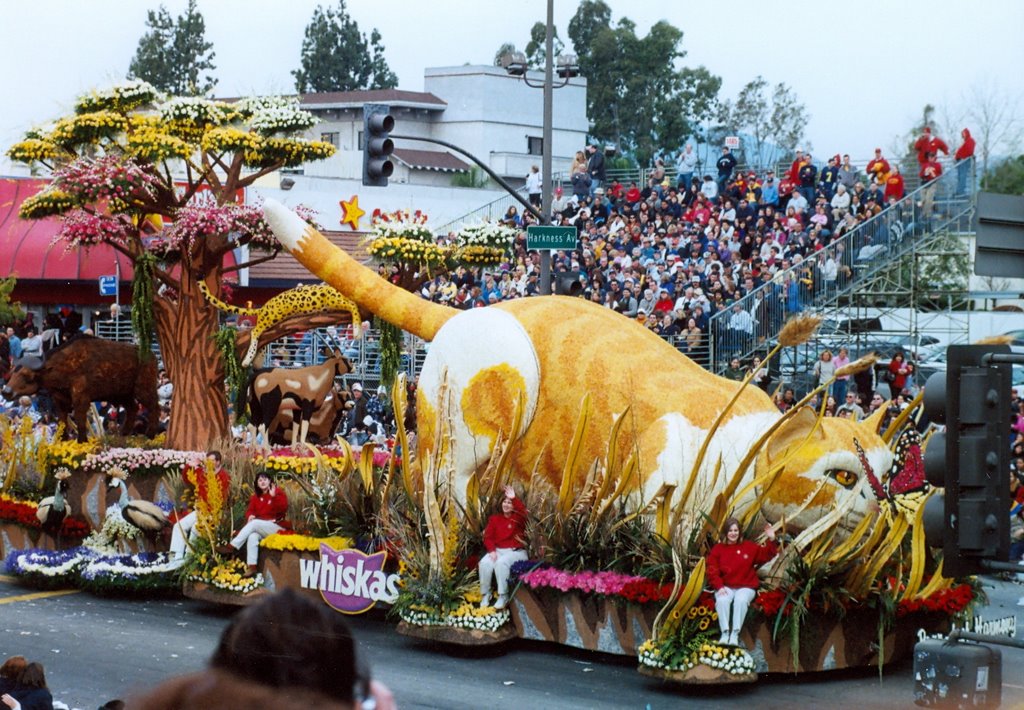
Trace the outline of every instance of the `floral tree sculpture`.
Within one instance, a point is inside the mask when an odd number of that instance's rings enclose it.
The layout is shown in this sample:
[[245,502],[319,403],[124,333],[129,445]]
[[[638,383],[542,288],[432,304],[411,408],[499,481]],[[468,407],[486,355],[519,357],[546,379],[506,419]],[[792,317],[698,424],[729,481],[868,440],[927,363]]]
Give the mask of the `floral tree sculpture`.
[[367,240],[367,251],[379,261],[390,267],[394,274],[391,278],[396,284],[410,291],[415,291],[425,282],[438,273],[446,271],[446,263],[450,249],[440,243],[432,229],[427,226],[428,217],[418,209],[414,212],[400,211],[390,213],[374,210],[372,217],[372,228]]
[[[506,260],[510,254],[517,230],[500,224],[482,223],[463,227],[452,242],[445,243],[427,226],[428,216],[419,210],[385,213],[378,209],[373,212],[371,232],[367,239],[367,251],[388,269],[387,278],[400,287],[413,292],[419,291],[426,282],[459,266],[475,267],[496,266]],[[400,332],[396,326],[380,321],[382,382],[389,387],[397,370],[401,351]]]
[[[216,340],[219,313],[201,294],[196,283],[201,279],[215,296],[221,294],[223,275],[275,257],[279,248],[257,206],[239,204],[243,188],[275,170],[329,157],[335,150],[331,144],[299,138],[316,120],[291,98],[254,98],[228,103],[199,98],[165,97],[144,81],[133,81],[79,97],[73,114],[27,136],[7,151],[13,160],[50,168],[54,180],[45,190],[22,203],[21,218],[36,219],[58,216],[63,221],[59,236],[70,250],[104,243],[134,260],[133,323],[141,347],[147,350],[150,333],[155,331],[169,376],[175,384],[175,397],[189,404],[173,408],[166,443],[171,448],[195,450],[228,433],[223,364]],[[339,321],[340,313],[298,316],[260,335],[266,343],[289,332]],[[226,257],[241,245],[260,253],[245,263],[230,264]],[[239,349],[248,346],[248,333],[236,334]]]

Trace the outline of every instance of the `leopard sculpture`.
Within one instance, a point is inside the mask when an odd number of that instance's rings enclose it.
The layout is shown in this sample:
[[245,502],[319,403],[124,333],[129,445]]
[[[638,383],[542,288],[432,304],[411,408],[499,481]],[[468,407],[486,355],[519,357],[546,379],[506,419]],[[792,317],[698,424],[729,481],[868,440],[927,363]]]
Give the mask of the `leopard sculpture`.
[[[879,418],[856,422],[835,417],[819,421],[808,409],[779,423],[780,412],[762,390],[747,386],[730,405],[741,384],[709,373],[650,331],[612,311],[582,299],[557,296],[510,300],[485,308],[460,311],[435,304],[389,284],[351,258],[284,206],[268,200],[264,215],[279,240],[305,266],[366,309],[431,343],[417,387],[418,459],[432,453],[439,426],[451,434],[441,440],[454,469],[456,495],[463,495],[472,474],[488,462],[500,432],[516,441],[511,453],[512,473],[525,480],[535,472],[558,489],[572,446],[577,446],[582,469],[605,456],[614,422],[628,409],[628,418],[620,431],[619,458],[637,453],[639,476],[635,491],[640,505],[667,489],[670,504],[682,499],[696,466],[686,510],[696,514],[707,509],[736,473],[741,476],[738,490],[749,491],[730,505],[739,513],[756,504],[773,523],[784,519],[791,530],[807,530],[831,510],[844,511],[840,529],[848,532],[864,518],[877,516],[880,505],[869,484],[869,472],[889,472],[894,459],[885,441],[878,434]],[[573,441],[583,395],[589,394],[590,420],[579,443]],[[747,484],[777,468],[782,471],[766,489]],[[740,463],[753,446],[759,446],[755,464],[738,472]],[[522,402],[519,429],[514,431],[516,402]],[[708,438],[707,450],[697,466],[698,451]],[[712,424],[723,411],[723,421],[711,436]],[[778,422],[778,426],[764,442],[758,441]]]
[[348,311],[351,315],[354,330],[358,333],[361,321],[358,309],[355,303],[327,284],[301,285],[283,292],[272,297],[260,308],[244,308],[226,303],[213,294],[202,279],[197,282],[201,291],[209,302],[221,311],[239,315],[256,317],[256,322],[252,329],[249,347],[242,361],[242,365],[246,367],[253,363],[259,350],[259,337],[273,326],[294,315],[318,313],[333,311]]

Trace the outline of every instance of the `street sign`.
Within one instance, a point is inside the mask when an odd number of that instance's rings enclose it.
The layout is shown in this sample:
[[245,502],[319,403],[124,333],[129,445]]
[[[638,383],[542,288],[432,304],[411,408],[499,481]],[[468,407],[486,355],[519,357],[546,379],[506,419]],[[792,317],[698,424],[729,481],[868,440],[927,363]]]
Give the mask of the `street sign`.
[[573,226],[527,226],[527,250],[568,250],[575,249],[577,245],[577,228]]
[[102,296],[115,296],[117,293],[117,275],[106,275],[99,277],[99,294]]
[[733,149],[739,149],[741,141],[739,136],[727,136],[724,140],[724,146]]

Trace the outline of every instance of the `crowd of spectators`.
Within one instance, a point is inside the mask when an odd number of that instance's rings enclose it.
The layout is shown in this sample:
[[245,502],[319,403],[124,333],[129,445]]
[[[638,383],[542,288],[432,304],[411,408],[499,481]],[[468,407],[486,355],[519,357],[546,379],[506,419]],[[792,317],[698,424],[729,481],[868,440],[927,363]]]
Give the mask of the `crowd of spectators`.
[[[659,159],[644,185],[608,180],[602,152],[594,145],[576,155],[567,188],[557,185],[552,196],[552,223],[576,226],[579,236],[577,250],[552,252],[553,280],[578,275],[580,296],[616,311],[671,340],[683,352],[706,364],[712,317],[724,311],[732,314],[717,320],[722,331],[714,333],[722,366],[735,353],[777,332],[785,318],[804,309],[813,300],[843,287],[856,275],[855,264],[880,252],[885,246],[867,242],[853,253],[840,238],[901,200],[907,190],[899,168],[878,149],[864,172],[852,165],[849,154],[836,154],[819,163],[810,153],[797,148],[793,162],[785,171],[740,169],[729,148],[723,147],[715,164],[700,171],[694,147],[686,144],[675,161],[674,179]],[[526,250],[525,235],[519,235],[511,260],[493,268],[465,269],[438,275],[422,287],[422,297],[466,309],[539,294],[540,255]],[[920,177],[924,184],[936,179],[943,170],[934,153],[949,151],[942,145],[922,144]],[[501,221],[520,228],[531,225],[536,219],[512,205]],[[770,283],[763,299],[741,304],[743,297]],[[956,157],[969,158],[962,146]]]

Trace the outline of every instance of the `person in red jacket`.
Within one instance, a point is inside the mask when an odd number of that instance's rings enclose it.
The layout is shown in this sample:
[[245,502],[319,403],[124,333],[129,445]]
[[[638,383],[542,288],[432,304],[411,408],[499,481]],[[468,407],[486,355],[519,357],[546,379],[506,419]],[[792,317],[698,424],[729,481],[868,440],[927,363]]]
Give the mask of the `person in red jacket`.
[[949,154],[948,146],[941,138],[932,135],[930,127],[925,126],[922,134],[915,143],[914,147],[917,152],[917,157],[919,165],[923,166],[928,160],[929,154],[937,155],[940,151],[945,155]]
[[882,148],[875,148],[875,158],[869,162],[866,168],[866,172],[873,177],[876,183],[880,184],[884,183],[886,177],[890,171],[890,164],[882,155]]
[[958,177],[957,195],[961,195],[966,192],[967,180],[971,170],[976,144],[975,140],[971,135],[969,129],[964,128],[961,133],[963,141],[953,157],[957,164]]
[[724,524],[723,540],[712,547],[707,560],[707,576],[715,591],[715,600],[721,632],[719,643],[739,645],[739,636],[750,602],[754,599],[759,581],[756,570],[761,565],[773,558],[779,550],[771,524],[765,526],[766,542],[762,545],[742,538],[739,520],[730,517]]
[[790,168],[786,175],[786,176],[793,184],[800,184],[799,173],[800,169],[808,162],[804,155],[801,148],[797,148],[795,151],[795,156]]
[[929,153],[926,160],[922,165],[919,172],[921,183],[924,188],[922,192],[922,212],[925,219],[929,218],[931,214],[937,185],[937,179],[942,175],[943,171],[942,167],[934,153]]
[[265,537],[291,527],[286,518],[288,507],[288,498],[284,491],[276,486],[269,472],[263,471],[255,476],[255,491],[251,497],[244,516],[246,523],[229,543],[218,547],[217,551],[222,554],[236,554],[245,543],[248,569],[245,576],[250,577],[255,576],[257,568],[259,542]]
[[893,166],[892,170],[887,177],[884,192],[884,199],[887,205],[891,199],[898,201],[904,197],[905,193],[905,187],[904,180],[901,174],[898,166]]
[[527,510],[510,485],[506,485],[504,489],[505,496],[501,502],[501,514],[490,515],[484,532],[483,540],[486,553],[481,557],[478,567],[480,581],[481,609],[491,606],[491,597],[490,593],[492,576],[496,577],[498,596],[494,607],[501,610],[507,605],[508,581],[511,566],[516,562],[526,560],[525,543],[525,530],[527,515]]

